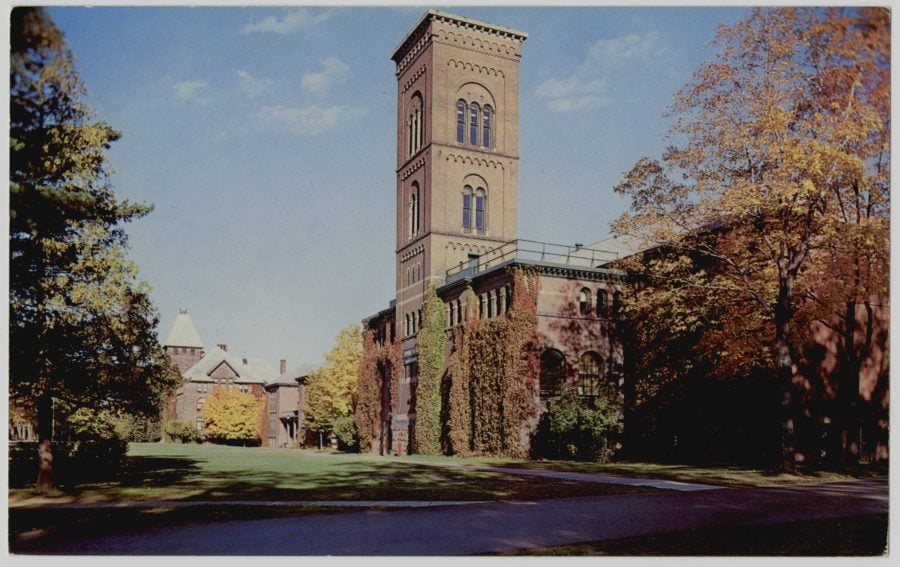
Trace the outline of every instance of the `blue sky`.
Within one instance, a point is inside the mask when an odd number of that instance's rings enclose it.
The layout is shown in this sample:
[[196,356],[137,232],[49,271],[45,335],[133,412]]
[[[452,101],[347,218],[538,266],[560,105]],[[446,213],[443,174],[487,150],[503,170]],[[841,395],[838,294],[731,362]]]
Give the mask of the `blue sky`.
[[[291,365],[320,361],[340,329],[386,307],[394,291],[395,79],[390,54],[426,9],[415,7],[363,8],[97,8],[55,7],[49,11],[69,42],[97,114],[124,134],[108,153],[119,196],[156,205],[154,213],[128,226],[132,257],[140,264],[142,277],[150,282],[161,318],[160,339],[164,339],[180,307],[188,309],[207,348],[224,341],[235,354],[266,358],[274,367],[282,357]],[[720,23],[733,24],[747,12],[740,8],[496,8],[457,6],[439,9],[528,32],[521,65],[519,237],[564,244],[598,241],[627,203],[611,192],[621,175],[644,155],[659,155],[668,123],[663,114],[673,95],[712,53],[708,45]]]

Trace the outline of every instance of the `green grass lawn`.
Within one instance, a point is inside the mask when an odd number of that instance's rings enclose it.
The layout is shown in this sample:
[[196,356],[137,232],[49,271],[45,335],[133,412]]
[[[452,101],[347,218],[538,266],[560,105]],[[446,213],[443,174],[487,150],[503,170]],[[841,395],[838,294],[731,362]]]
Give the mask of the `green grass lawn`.
[[853,518],[815,520],[783,524],[731,527],[642,536],[599,542],[517,551],[505,555],[552,556],[695,556],[880,556],[886,553],[888,522],[886,514]]
[[[130,446],[127,462],[114,480],[68,487],[62,485],[50,501],[100,502],[179,500],[219,501],[230,500],[519,500],[586,495],[599,495],[644,492],[648,489],[591,483],[573,482],[479,471],[464,467],[437,466],[411,459],[377,458],[367,456],[211,445],[145,444],[135,443]],[[39,501],[33,489],[10,489],[10,501],[13,505]]]

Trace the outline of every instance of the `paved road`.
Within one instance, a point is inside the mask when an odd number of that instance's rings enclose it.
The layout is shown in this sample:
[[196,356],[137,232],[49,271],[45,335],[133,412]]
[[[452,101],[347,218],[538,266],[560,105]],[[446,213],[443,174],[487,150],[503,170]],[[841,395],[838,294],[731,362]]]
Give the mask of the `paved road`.
[[762,489],[728,489],[555,499],[530,502],[498,502],[459,507],[372,511],[150,529],[136,533],[109,535],[69,541],[57,541],[42,549],[42,553],[86,554],[195,555],[462,555],[603,540],[697,528],[790,522],[818,518],[831,518],[888,513],[888,484],[886,479],[869,479],[861,481]]

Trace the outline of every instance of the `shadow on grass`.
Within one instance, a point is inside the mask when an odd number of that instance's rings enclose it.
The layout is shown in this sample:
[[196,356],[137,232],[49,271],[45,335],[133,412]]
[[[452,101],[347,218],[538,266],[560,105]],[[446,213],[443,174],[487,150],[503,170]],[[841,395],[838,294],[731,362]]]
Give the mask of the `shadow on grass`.
[[[517,500],[647,492],[647,488],[605,485],[534,477],[529,478],[461,468],[446,468],[410,463],[352,460],[331,461],[327,458],[307,458],[299,463],[287,461],[290,470],[279,470],[252,464],[224,466],[216,461],[189,457],[130,456],[113,480],[70,486],[60,485],[60,495],[76,502],[89,503],[140,501],[246,501],[357,500],[380,501],[415,500]],[[33,490],[11,490],[11,501],[16,502],[35,496]]]

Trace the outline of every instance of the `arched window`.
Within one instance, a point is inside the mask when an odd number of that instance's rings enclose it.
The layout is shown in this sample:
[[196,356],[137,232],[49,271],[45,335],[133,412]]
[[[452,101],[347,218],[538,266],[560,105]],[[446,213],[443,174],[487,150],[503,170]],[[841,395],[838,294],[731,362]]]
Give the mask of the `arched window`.
[[492,133],[493,113],[492,108],[488,105],[486,105],[483,110],[482,131],[482,145],[487,148],[491,147],[492,143]]
[[410,238],[417,235],[420,229],[419,210],[420,212],[419,193],[419,186],[417,182],[413,182],[411,187],[409,209],[409,234]]
[[586,316],[590,315],[591,311],[591,300],[592,294],[588,288],[582,288],[579,295],[579,310],[581,316]]
[[467,232],[472,230],[472,208],[473,192],[472,187],[468,185],[464,187],[463,196],[463,230]]
[[456,104],[456,138],[458,143],[464,143],[465,139],[465,126],[466,102],[460,99]]
[[469,144],[478,145],[478,136],[479,124],[480,108],[477,103],[472,103],[470,106]]
[[554,349],[546,349],[542,354],[540,358],[540,368],[539,389],[541,398],[548,398],[558,396],[560,392],[564,379],[564,357],[561,352]]
[[462,307],[463,307],[460,299],[456,300],[457,319],[457,323],[462,323],[465,319],[465,314]]
[[409,118],[407,119],[408,141],[408,152],[410,156],[422,148],[423,134],[423,106],[421,93],[417,92],[412,95]]
[[579,363],[579,372],[578,391],[579,395],[593,397],[600,394],[600,380],[602,376],[603,361],[597,353],[589,351],[584,353],[581,357]]
[[606,291],[602,289],[597,291],[597,299],[596,312],[597,316],[606,318],[608,314],[607,308],[608,302],[608,296]]
[[475,220],[476,230],[479,234],[483,234],[485,231],[485,193],[484,189],[480,188],[476,191],[475,198]]
[[612,297],[612,317],[619,317],[621,308],[621,292],[615,291]]

